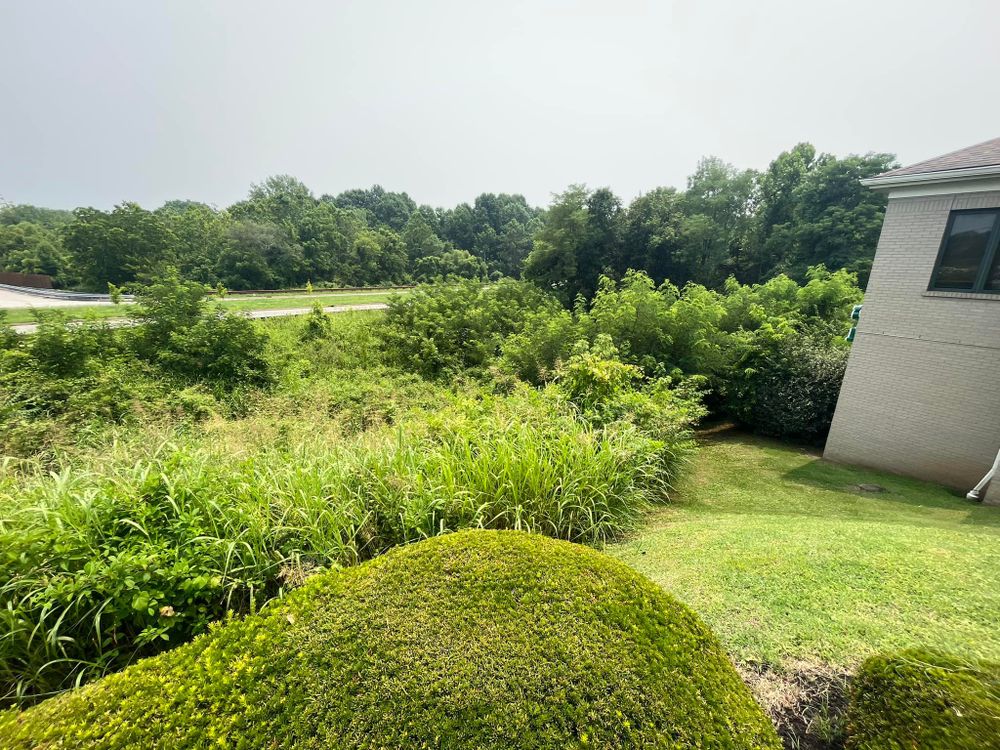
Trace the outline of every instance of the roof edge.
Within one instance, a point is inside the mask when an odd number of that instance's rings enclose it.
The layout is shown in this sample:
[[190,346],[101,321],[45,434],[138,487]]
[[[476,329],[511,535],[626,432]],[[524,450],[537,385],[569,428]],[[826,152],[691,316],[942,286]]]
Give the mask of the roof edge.
[[945,183],[956,181],[1000,176],[1000,164],[985,166],[927,172],[913,174],[893,176],[877,176],[861,179],[860,184],[874,189],[888,189],[900,186],[922,184]]

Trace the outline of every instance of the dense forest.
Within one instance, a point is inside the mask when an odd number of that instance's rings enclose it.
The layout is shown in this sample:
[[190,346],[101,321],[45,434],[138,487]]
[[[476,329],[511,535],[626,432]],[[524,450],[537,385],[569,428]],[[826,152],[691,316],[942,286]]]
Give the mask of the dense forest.
[[247,198],[224,209],[189,200],[173,200],[152,211],[127,201],[108,211],[85,207],[69,211],[22,205],[0,206],[0,270],[50,274],[61,287],[100,290],[147,281],[174,267],[183,278],[232,289],[286,288],[305,284],[343,286],[387,285],[445,277],[476,278],[529,277],[570,303],[578,294],[592,295],[602,274],[621,279],[629,268],[647,273],[657,283],[667,279],[680,286],[692,281],[716,289],[731,275],[742,283],[756,283],[782,273],[802,282],[809,267],[821,264],[856,272],[864,285],[876,245],[885,205],[884,197],[861,186],[858,181],[895,165],[889,153],[837,158],[804,142],[779,155],[764,171],[740,170],[715,157],[703,158],[683,190],[660,186],[625,205],[609,188],[569,187],[546,210],[531,206],[522,195],[483,193],[472,202],[445,209],[418,204],[408,195],[375,187],[316,197],[305,184],[290,176],[274,176],[252,187]]

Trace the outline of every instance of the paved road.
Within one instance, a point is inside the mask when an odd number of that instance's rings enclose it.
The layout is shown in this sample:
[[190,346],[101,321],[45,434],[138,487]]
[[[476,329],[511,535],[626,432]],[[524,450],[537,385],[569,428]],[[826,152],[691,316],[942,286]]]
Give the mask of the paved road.
[[81,300],[49,297],[16,291],[9,287],[0,287],[0,309],[12,309],[38,307],[44,308],[57,307],[70,307],[113,304],[108,299],[97,300],[91,299]]
[[[241,313],[247,317],[257,319],[302,315],[310,312],[311,308],[289,308],[285,309],[274,309],[251,311],[245,311]],[[388,309],[386,303],[365,303],[361,304],[328,306],[323,308],[324,312],[333,314],[357,311],[376,310]],[[34,323],[18,324],[10,326],[18,333],[34,333],[37,329],[38,325]],[[129,325],[132,321],[126,318],[112,318],[105,321],[112,326]]]

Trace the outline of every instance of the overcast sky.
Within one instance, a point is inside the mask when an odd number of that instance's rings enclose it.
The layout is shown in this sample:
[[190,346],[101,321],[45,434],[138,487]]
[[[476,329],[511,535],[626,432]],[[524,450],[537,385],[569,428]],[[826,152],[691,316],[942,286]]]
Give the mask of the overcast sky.
[[88,205],[105,208],[126,199],[151,207],[175,197],[226,205],[244,196],[251,183],[282,172],[301,178],[318,195],[377,183],[432,205],[451,206],[485,191],[521,193],[539,206],[572,183],[610,187],[627,200],[658,185],[682,186],[701,155],[715,154],[741,167],[764,168],[776,154],[805,139],[836,155],[887,150],[908,163],[1000,135],[1000,0],[737,1],[583,2],[440,0],[325,2],[137,2],[0,0],[0,198],[61,208]]

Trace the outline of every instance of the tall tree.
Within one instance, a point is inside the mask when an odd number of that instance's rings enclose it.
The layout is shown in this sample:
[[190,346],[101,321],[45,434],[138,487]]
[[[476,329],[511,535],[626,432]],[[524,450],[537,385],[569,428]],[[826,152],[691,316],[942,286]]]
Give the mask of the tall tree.
[[343,192],[335,197],[323,196],[323,200],[332,202],[339,207],[360,209],[364,212],[370,227],[387,226],[397,232],[401,232],[417,208],[416,203],[405,193],[398,193],[386,191],[378,184],[369,189],[356,189]]
[[74,211],[74,221],[64,228],[64,245],[71,254],[83,285],[90,289],[103,290],[110,283],[121,285],[151,277],[175,261],[177,238],[161,217],[133,203],[123,203],[107,213],[93,208],[80,208]]
[[356,262],[353,245],[357,236],[367,226],[359,211],[341,209],[329,202],[320,202],[306,213],[299,227],[299,238],[302,245],[307,277],[314,281],[329,281],[347,284],[353,272],[353,267]]
[[12,271],[22,273],[50,275],[60,286],[69,284],[74,280],[70,257],[63,247],[59,234],[38,224],[25,221],[11,225],[0,224],[0,270]]
[[177,200],[166,203],[155,212],[163,219],[176,238],[176,262],[181,278],[213,285],[219,281],[216,271],[219,259],[227,247],[232,219],[226,211],[218,211],[204,203]]
[[265,289],[287,286],[305,281],[305,265],[301,246],[296,243],[287,228],[271,224],[263,224],[250,221],[238,221],[230,228],[227,247],[219,258],[217,273],[225,285],[234,289]]
[[[708,219],[714,236],[711,253],[701,252],[693,255],[703,260],[696,273],[690,268],[691,278],[702,284],[719,285],[728,273],[742,269],[745,265],[751,240],[756,206],[756,192],[757,174],[752,170],[740,170],[716,157],[706,157],[700,161],[694,174],[689,177],[688,186],[683,198],[684,211],[688,217],[703,216]],[[705,222],[700,219],[689,227],[689,237],[699,236],[697,243],[704,244]],[[717,265],[708,266],[709,259]]]
[[448,241],[458,249],[473,250],[476,233],[475,222],[472,207],[465,203],[461,203],[453,209],[443,211],[440,221],[442,239]]
[[315,205],[316,200],[307,186],[299,180],[289,175],[278,175],[269,177],[262,183],[252,185],[248,197],[230,207],[229,211],[237,219],[265,223],[283,224],[296,231],[306,212]]
[[747,265],[744,281],[759,282],[775,271],[781,264],[785,252],[789,249],[787,231],[777,227],[787,227],[794,219],[796,204],[795,191],[816,164],[816,150],[810,143],[800,143],[788,151],[783,152],[772,161],[760,179],[760,203],[758,211],[758,223],[751,256]]
[[603,274],[611,274],[617,277],[622,275],[625,270],[623,260],[624,211],[620,200],[609,188],[600,188],[593,192],[586,201],[587,223],[586,238],[578,259],[578,273],[583,293],[589,297],[596,291],[599,277]]
[[583,284],[579,278],[578,259],[582,245],[586,240],[588,219],[586,204],[589,194],[583,185],[574,185],[558,196],[547,211],[544,224],[535,236],[532,250],[525,261],[523,275],[542,288],[551,291],[561,298],[564,303],[571,304],[579,292],[583,291]]
[[684,218],[680,196],[674,188],[660,187],[636,198],[629,206],[626,219],[624,265],[635,270],[643,270],[658,283],[670,279],[681,285],[688,279],[683,277],[681,259],[678,255]]
[[782,254],[775,270],[786,272],[795,279],[803,280],[808,268],[820,264],[832,269],[844,268],[857,273],[863,286],[867,280],[882,224],[887,200],[885,196],[860,184],[860,180],[893,168],[897,164],[891,154],[853,155],[841,159],[825,154],[817,158],[791,193],[792,206],[785,222],[772,226],[769,239],[771,256]]
[[411,264],[423,258],[440,254],[444,249],[444,244],[434,231],[422,213],[414,212],[410,217],[401,235],[406,248],[407,255]]
[[590,192],[583,186],[577,184],[559,196],[547,212],[544,223],[536,235],[534,246],[525,262],[524,276],[559,295],[567,303],[571,303],[577,295],[591,296],[597,288],[598,279],[602,273],[617,273],[621,271],[624,216],[620,201],[611,191],[605,188]]

